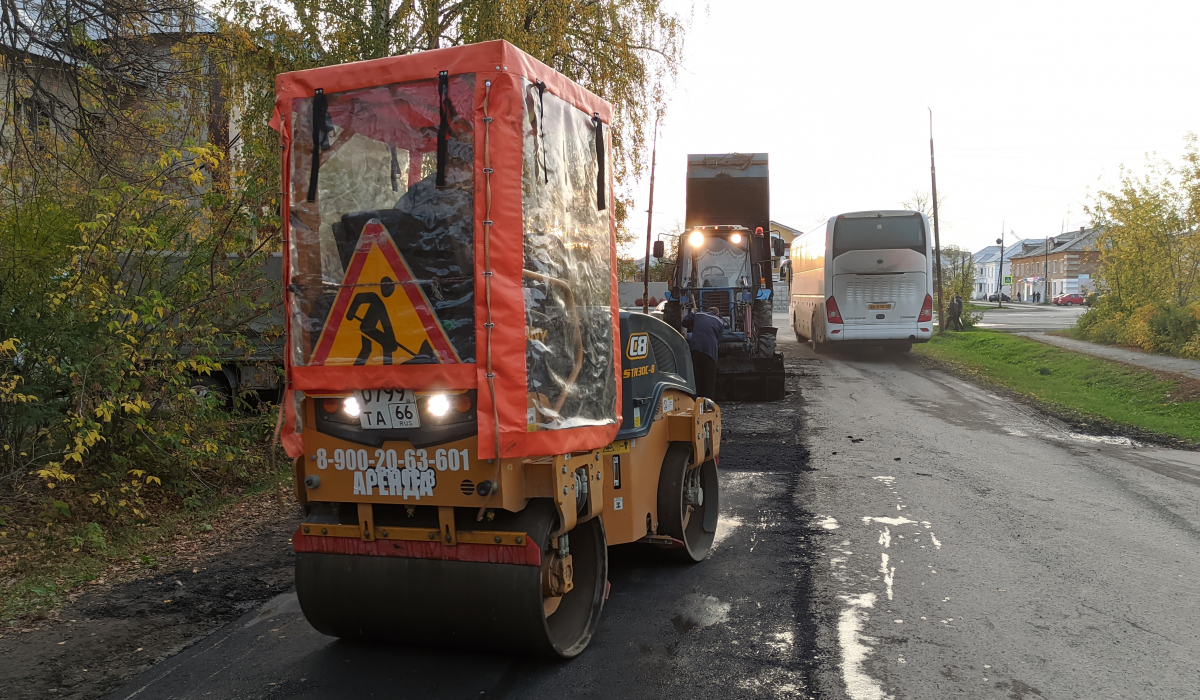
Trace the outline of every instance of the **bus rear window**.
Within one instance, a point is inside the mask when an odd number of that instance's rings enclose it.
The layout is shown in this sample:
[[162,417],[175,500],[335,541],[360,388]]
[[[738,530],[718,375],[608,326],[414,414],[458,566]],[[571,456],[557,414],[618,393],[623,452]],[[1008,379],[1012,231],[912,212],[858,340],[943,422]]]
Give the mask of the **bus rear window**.
[[908,216],[874,217],[864,218],[839,218],[835,225],[833,241],[833,257],[837,257],[844,253],[857,250],[910,249],[924,255],[926,251],[926,242],[925,231],[919,214]]

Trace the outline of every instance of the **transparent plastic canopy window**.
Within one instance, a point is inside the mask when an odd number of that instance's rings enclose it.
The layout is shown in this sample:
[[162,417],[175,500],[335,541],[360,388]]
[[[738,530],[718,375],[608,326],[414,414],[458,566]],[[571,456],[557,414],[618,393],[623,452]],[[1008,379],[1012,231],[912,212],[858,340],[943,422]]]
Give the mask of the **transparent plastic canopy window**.
[[449,78],[449,140],[444,189],[435,187],[437,139],[440,121],[438,81],[433,79],[327,94],[329,148],[321,151],[316,202],[307,202],[313,151],[313,98],[294,100],[290,206],[290,304],[294,365],[361,365],[475,362],[473,259],[473,113],[474,75],[458,75]]
[[739,287],[743,277],[749,278],[748,256],[744,248],[745,242],[740,245],[735,245],[718,236],[705,237],[703,244],[696,248],[685,246],[682,258],[683,277],[691,287]]
[[523,204],[525,226],[523,287],[527,337],[526,361],[529,402],[528,429],[532,431],[616,423],[616,393],[611,300],[611,238],[608,209],[597,208],[596,131],[590,116],[530,83],[524,83]]

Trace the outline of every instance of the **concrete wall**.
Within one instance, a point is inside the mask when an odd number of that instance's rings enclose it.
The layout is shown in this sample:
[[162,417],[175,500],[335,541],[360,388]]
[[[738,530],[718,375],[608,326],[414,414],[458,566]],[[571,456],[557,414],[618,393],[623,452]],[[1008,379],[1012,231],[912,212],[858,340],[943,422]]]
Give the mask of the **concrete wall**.
[[[640,306],[640,302],[643,292],[644,286],[642,282],[621,282],[618,289],[620,306],[623,308]],[[668,289],[668,284],[664,282],[650,282],[649,289],[652,306],[664,300],[664,296]]]
[[774,282],[773,286],[772,301],[773,312],[786,313],[789,309],[789,285],[785,282]]

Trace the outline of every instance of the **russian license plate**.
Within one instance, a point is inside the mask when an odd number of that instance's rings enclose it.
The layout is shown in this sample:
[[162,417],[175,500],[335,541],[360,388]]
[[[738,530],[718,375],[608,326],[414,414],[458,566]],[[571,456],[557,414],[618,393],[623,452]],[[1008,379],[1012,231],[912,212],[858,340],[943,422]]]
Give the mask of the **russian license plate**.
[[868,306],[869,310],[889,310],[893,307],[891,303],[869,303]]
[[371,389],[355,391],[359,403],[361,412],[359,416],[361,428],[369,429],[419,428],[420,422],[414,392],[406,389]]

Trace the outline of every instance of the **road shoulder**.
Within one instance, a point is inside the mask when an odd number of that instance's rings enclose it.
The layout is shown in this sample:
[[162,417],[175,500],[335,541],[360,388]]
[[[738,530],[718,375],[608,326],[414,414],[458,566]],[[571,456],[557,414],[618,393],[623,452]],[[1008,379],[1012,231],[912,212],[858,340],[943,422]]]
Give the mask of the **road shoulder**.
[[961,378],[979,384],[1008,399],[1031,406],[1066,423],[1079,432],[1094,435],[1115,436],[1182,449],[1196,449],[1200,440],[1200,382],[1190,376],[1156,371],[1058,347],[1018,335],[987,331],[948,333],[915,350],[917,357]]
[[1041,332],[1021,332],[1015,334],[1062,348],[1153,370],[1189,376],[1200,380],[1200,360],[1173,357],[1109,346]]
[[227,623],[292,587],[293,552],[289,541],[298,519],[294,501],[284,503],[282,512],[271,496],[263,494],[225,513],[225,521],[214,526],[213,538],[202,548],[177,557],[151,569],[147,567],[118,582],[98,582],[46,620],[25,622],[26,627],[6,630],[0,638],[0,682],[5,698],[97,698],[153,665],[173,655]]

